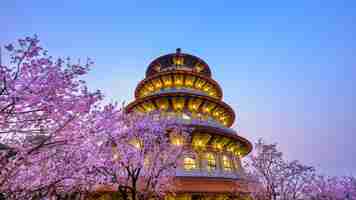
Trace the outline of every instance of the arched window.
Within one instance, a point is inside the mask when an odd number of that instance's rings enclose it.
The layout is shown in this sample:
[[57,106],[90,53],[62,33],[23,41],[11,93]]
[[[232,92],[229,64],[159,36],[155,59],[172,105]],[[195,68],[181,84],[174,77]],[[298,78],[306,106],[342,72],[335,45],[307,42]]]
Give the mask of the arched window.
[[190,157],[185,157],[184,160],[184,169],[187,170],[193,170],[197,168],[196,162],[195,159],[194,159]]
[[212,171],[216,169],[216,161],[215,156],[211,153],[207,153],[206,156],[207,163],[207,167],[208,171]]
[[222,158],[222,162],[224,171],[232,171],[232,163],[229,157],[224,155]]

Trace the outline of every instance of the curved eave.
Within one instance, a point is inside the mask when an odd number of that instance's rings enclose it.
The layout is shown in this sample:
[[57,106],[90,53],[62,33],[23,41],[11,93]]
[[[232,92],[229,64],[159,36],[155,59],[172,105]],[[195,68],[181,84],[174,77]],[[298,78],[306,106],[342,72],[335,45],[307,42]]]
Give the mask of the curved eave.
[[[212,134],[221,136],[229,138],[233,140],[236,140],[243,143],[246,146],[247,150],[245,154],[241,156],[243,156],[243,157],[247,155],[252,151],[253,147],[251,142],[245,138],[239,135],[234,131],[231,128],[229,131],[225,130],[227,128],[221,128],[212,126],[202,125],[190,125],[192,128],[193,126],[195,131],[197,131]],[[231,131],[235,132],[235,134],[232,134]]]
[[[212,85],[217,89],[215,90],[219,93],[217,95],[218,99],[222,99],[223,95],[223,94],[222,90],[220,86],[216,81],[209,77],[202,75],[198,73],[188,71],[184,70],[176,70],[172,71],[167,71],[158,73],[154,75],[148,77],[139,82],[135,90],[135,98],[140,98],[139,95],[140,92],[146,84],[155,79],[164,76],[171,75],[175,75],[179,74],[195,76],[203,80]],[[204,87],[205,83],[202,87]]]
[[218,105],[226,110],[230,117],[230,119],[227,125],[225,126],[230,127],[231,127],[235,120],[235,114],[232,108],[227,104],[214,98],[208,96],[195,94],[194,93],[180,92],[177,92],[173,93],[169,93],[152,95],[137,99],[129,104],[125,108],[127,112],[131,112],[134,107],[144,102],[153,100],[164,97],[189,97],[198,98],[209,101]]
[[[170,53],[172,54],[167,54],[159,57],[150,62],[150,63],[146,71],[146,77],[148,77],[154,75],[154,73],[158,73],[154,70],[153,71],[153,66],[161,60],[162,60],[167,57],[172,57],[178,54],[174,53]],[[210,77],[211,77],[211,71],[209,65],[202,59],[196,56],[194,56],[190,54],[181,53],[180,55],[184,56],[191,57],[196,60],[203,64],[207,70],[206,73],[200,73]]]

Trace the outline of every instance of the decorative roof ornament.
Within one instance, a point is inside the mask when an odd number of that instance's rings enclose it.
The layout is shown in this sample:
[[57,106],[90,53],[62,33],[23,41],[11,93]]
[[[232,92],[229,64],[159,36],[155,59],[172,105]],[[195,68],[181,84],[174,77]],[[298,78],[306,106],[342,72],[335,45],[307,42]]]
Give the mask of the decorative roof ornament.
[[175,70],[185,71],[189,71],[201,75],[208,77],[211,77],[211,73],[210,69],[208,65],[205,61],[200,58],[193,55],[187,54],[182,52],[181,48],[177,48],[175,52],[161,56],[153,60],[149,65],[149,66],[146,71],[146,77],[152,76],[158,73]]
[[173,57],[173,64],[177,66],[181,66],[184,65],[184,57],[181,53],[181,49],[179,48],[177,48],[176,51],[175,55]]

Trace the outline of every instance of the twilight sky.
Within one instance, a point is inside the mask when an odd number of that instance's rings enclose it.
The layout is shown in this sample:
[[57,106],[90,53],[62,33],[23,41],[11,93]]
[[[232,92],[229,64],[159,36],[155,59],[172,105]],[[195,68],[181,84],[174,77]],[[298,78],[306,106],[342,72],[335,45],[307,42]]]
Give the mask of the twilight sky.
[[2,0],[0,6],[0,44],[4,44],[24,36],[38,34],[44,46],[54,56],[70,56],[76,59],[90,57],[94,59],[97,66],[87,77],[90,87],[103,90],[109,101],[132,101],[135,85],[143,78],[147,66],[151,60],[163,54],[174,52],[177,47],[182,48],[183,52],[199,56],[209,64],[213,73],[213,78],[219,82],[224,91],[224,100],[234,108],[238,116],[235,126],[241,134],[254,142],[260,137],[269,142],[277,142],[288,159],[297,159],[307,164],[314,165],[324,173],[342,175],[356,174],[356,58],[356,1],[312,1],[307,0],[293,1],[184,1],[131,1],[109,0],[105,1],[71,0],[52,1],[36,0],[32,1]]

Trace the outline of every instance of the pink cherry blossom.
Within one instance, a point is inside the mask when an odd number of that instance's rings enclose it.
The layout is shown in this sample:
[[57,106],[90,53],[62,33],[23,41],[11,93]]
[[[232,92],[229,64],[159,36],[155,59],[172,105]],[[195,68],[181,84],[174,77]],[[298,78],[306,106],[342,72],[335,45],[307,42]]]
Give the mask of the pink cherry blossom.
[[[9,64],[0,66],[0,135],[1,143],[7,146],[7,150],[2,151],[0,159],[1,168],[0,181],[0,191],[4,194],[12,194],[8,192],[17,187],[16,182],[21,179],[15,179],[26,168],[30,166],[33,171],[25,171],[37,176],[40,165],[48,157],[38,152],[47,151],[55,146],[64,144],[69,140],[74,140],[73,136],[80,128],[91,111],[96,109],[98,100],[99,102],[102,98],[100,91],[91,92],[87,88],[84,82],[79,79],[83,74],[88,72],[90,65],[72,65],[68,63],[64,63],[61,59],[54,60],[50,57],[46,55],[46,51],[39,45],[39,40],[34,36],[18,40],[18,45],[10,44],[5,47],[11,55]],[[40,179],[32,179],[36,183],[46,181],[45,175]]]

